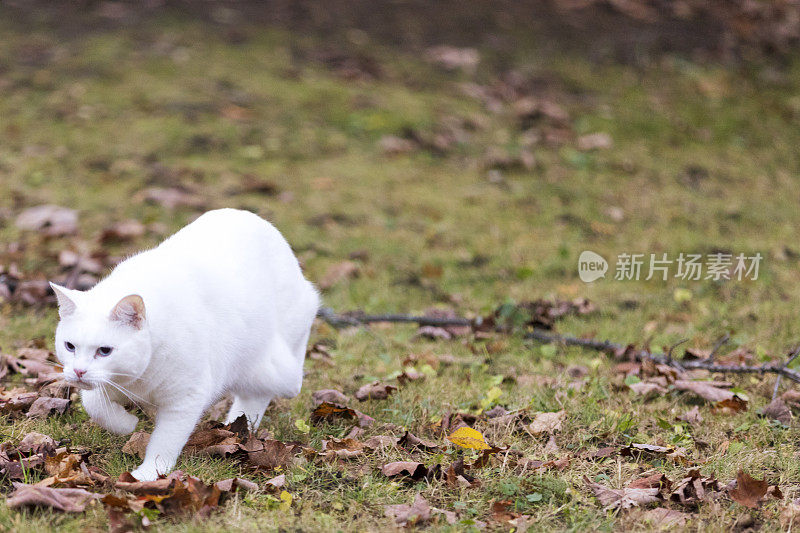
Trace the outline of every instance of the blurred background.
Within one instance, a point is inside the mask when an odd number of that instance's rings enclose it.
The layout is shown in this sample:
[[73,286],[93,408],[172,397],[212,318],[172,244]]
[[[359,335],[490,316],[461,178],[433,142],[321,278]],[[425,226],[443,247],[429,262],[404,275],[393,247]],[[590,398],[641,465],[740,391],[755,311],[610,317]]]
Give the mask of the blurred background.
[[[791,318],[798,289],[798,156],[800,3],[792,1],[693,1],[584,0],[464,2],[383,1],[151,2],[3,2],[0,8],[0,238],[0,344],[49,333],[53,316],[47,278],[86,289],[129,252],[153,245],[207,209],[227,206],[252,210],[272,221],[292,243],[309,277],[322,288],[327,304],[341,310],[418,311],[437,305],[464,315],[483,313],[508,300],[588,297],[600,305],[590,331],[618,338],[693,336],[711,341],[723,330],[735,330],[739,342],[756,341],[776,350],[799,333]],[[611,259],[622,253],[763,253],[758,281],[686,280],[614,281],[612,273],[590,285],[578,280],[577,259],[587,249]]]

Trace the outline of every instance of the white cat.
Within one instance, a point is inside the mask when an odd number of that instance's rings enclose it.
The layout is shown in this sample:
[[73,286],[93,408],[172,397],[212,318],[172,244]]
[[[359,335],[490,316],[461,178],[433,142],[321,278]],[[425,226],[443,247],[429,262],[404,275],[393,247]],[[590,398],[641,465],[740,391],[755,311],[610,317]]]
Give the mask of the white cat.
[[55,337],[57,359],[62,363],[64,380],[82,390],[82,403],[92,419],[112,433],[127,434],[134,430],[139,419],[122,407],[132,403],[155,413],[155,425],[142,465],[131,473],[137,480],[152,480],[172,470],[186,441],[207,407],[228,393],[234,396],[227,423],[244,413],[256,428],[272,398],[297,396],[302,385],[304,357],[312,323],[319,306],[318,292],[303,276],[297,260],[285,239],[271,224],[251,213],[232,209],[209,211],[150,251],[140,253],[119,264],[108,277],[86,292],[71,290],[52,284],[59,303],[60,320]]

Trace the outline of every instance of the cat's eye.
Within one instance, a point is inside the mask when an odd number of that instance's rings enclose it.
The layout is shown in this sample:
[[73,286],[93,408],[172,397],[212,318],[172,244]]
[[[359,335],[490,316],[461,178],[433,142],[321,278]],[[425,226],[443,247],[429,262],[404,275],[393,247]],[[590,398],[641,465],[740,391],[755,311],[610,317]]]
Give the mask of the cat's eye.
[[102,346],[97,349],[97,355],[105,357],[111,354],[114,348],[106,346]]
[[75,347],[72,343],[68,342],[65,342],[65,347],[69,352],[73,352],[75,351]]

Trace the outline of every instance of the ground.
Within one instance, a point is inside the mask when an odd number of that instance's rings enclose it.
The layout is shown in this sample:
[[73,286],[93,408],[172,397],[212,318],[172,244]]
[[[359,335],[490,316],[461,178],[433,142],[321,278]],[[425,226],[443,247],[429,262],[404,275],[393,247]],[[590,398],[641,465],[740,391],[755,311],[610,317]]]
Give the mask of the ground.
[[[324,304],[340,311],[423,313],[434,306],[468,317],[487,315],[505,302],[588,298],[598,310],[557,322],[558,332],[662,348],[688,337],[688,346],[706,350],[726,331],[732,338],[724,352],[747,347],[759,361],[783,357],[800,339],[795,310],[799,287],[797,229],[800,70],[795,63],[723,66],[668,55],[646,65],[597,64],[580,55],[545,53],[533,42],[500,61],[481,48],[478,66],[446,71],[420,54],[378,43],[359,32],[333,50],[317,37],[291,38],[282,29],[248,29],[234,37],[207,23],[165,18],[143,25],[59,36],[33,23],[0,22],[0,244],[6,269],[12,260],[26,276],[63,276],[57,252],[92,242],[111,223],[134,218],[150,226],[144,237],[103,246],[113,256],[153,245],[205,209],[227,206],[253,210],[276,224],[294,248],[309,279],[323,286]],[[430,455],[393,449],[342,462],[313,461],[286,469],[289,508],[264,491],[236,494],[206,520],[155,518],[154,530],[201,531],[306,530],[386,530],[385,504],[408,504],[420,493],[432,506],[459,513],[458,525],[436,520],[426,528],[464,530],[474,519],[507,530],[492,514],[492,501],[511,500],[511,511],[530,516],[531,530],[637,530],[650,528],[641,509],[605,512],[583,478],[617,488],[655,471],[680,480],[688,466],[659,458],[585,459],[600,447],[644,443],[684,446],[691,465],[727,484],[741,470],[781,487],[784,499],[767,499],[759,510],[750,510],[724,497],[692,507],[686,529],[776,528],[786,503],[800,497],[799,429],[757,414],[771,399],[774,376],[726,376],[749,400],[748,410],[732,414],[677,390],[647,399],[628,391],[609,356],[574,348],[546,347],[523,340],[520,334],[426,340],[410,324],[336,330],[319,322],[311,341],[329,346],[333,364],[309,358],[301,395],[272,405],[262,426],[277,438],[315,446],[351,431],[349,424],[310,424],[312,391],[336,388],[349,395],[372,380],[394,381],[409,354],[434,363],[425,378],[407,383],[387,399],[350,403],[378,421],[361,438],[387,433],[385,423],[400,426],[442,447]],[[405,483],[382,475],[382,464],[413,457],[427,464],[450,464],[461,452],[447,441],[437,423],[447,412],[476,412],[494,405],[537,412],[566,411],[553,451],[546,438],[476,422],[490,444],[510,446],[533,460],[572,456],[569,467],[520,474],[500,460],[475,472],[480,487],[452,487],[440,480]],[[757,281],[614,280],[613,258],[622,253],[718,253],[763,254]],[[65,415],[38,420],[6,418],[0,437],[14,443],[33,429],[92,451],[91,462],[115,476],[135,467],[137,459],[119,451],[126,440],[93,426],[77,401]],[[54,306],[29,306],[14,301],[0,306],[0,345],[6,354],[39,340],[51,348],[57,313]],[[106,529],[107,513],[99,504],[79,515],[0,507],[0,528],[17,531],[81,531]],[[45,202],[73,208],[80,214],[77,237],[47,239],[16,227],[15,217],[25,209]],[[184,456],[178,467],[209,482],[237,475],[262,483],[276,472],[256,472],[231,460]],[[613,261],[606,278],[587,284],[578,279],[578,255],[589,249]],[[171,208],[142,198],[147,187],[184,188],[198,203]],[[526,98],[555,103],[558,109],[525,115]],[[704,421],[690,426],[675,420],[697,404]],[[586,134],[602,133],[598,147],[587,146]],[[245,186],[255,179],[271,183],[275,190]],[[585,367],[586,375],[575,379],[569,367]],[[338,265],[347,274],[338,280],[332,275]],[[445,354],[455,362],[438,365]]]

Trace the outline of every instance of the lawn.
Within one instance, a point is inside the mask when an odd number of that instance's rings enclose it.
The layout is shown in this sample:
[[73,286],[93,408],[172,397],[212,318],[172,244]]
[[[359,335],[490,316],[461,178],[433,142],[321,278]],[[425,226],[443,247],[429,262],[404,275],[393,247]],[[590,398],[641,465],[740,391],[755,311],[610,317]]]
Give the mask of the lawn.
[[[64,250],[101,263],[82,270],[87,284],[120,257],[155,244],[206,210],[223,206],[252,210],[274,223],[293,246],[308,278],[321,286],[325,305],[339,311],[426,313],[435,308],[473,319],[527,301],[589,299],[596,311],[557,320],[556,332],[662,349],[686,338],[688,348],[708,351],[725,332],[731,336],[718,357],[755,364],[784,357],[800,340],[794,307],[800,291],[798,228],[800,111],[798,63],[720,66],[668,55],[644,66],[591,61],[582,55],[547,51],[534,41],[498,61],[494,50],[478,50],[479,62],[448,71],[428,55],[390,46],[358,34],[333,46],[312,35],[300,39],[280,29],[244,26],[245,39],[233,38],[212,24],[165,16],[140,24],[59,32],[41,22],[14,23],[0,13],[0,270],[25,280],[63,279],[75,270]],[[343,458],[299,457],[284,467],[255,469],[244,460],[184,454],[178,468],[209,483],[236,476],[256,482],[260,489],[233,493],[208,517],[131,513],[131,524],[151,519],[154,531],[381,531],[393,526],[385,506],[410,504],[421,494],[437,512],[418,527],[458,531],[474,528],[583,531],[655,529],[653,508],[684,512],[676,529],[709,530],[791,527],[791,502],[800,497],[799,427],[759,415],[771,399],[775,376],[696,373],[690,379],[728,380],[747,409],[723,408],[667,383],[664,391],[642,396],[630,386],[647,378],[647,368],[628,378],[607,354],[523,340],[522,330],[427,338],[411,323],[337,329],[319,320],[311,336],[331,357],[312,350],[301,395],[272,404],[260,428],[273,438],[320,450],[324,440],[350,435],[353,422],[311,420],[313,391],[334,388],[349,396],[348,405],[376,419],[355,437],[415,435],[436,447],[391,446]],[[5,413],[0,432],[12,448],[31,430],[91,453],[85,461],[115,478],[137,466],[138,458],[120,451],[128,438],[110,435],[91,423],[76,397],[66,413],[39,419]],[[616,257],[634,253],[664,255],[728,253],[763,256],[757,280],[679,279],[671,269],[669,279],[614,280]],[[667,500],[608,512],[588,483],[619,489],[640,478],[662,473],[676,484],[693,468],[719,481],[720,490],[692,504]],[[0,304],[0,348],[8,356],[32,346],[50,348],[58,314],[53,303],[26,303],[11,296]],[[381,467],[394,461],[416,461],[444,471],[460,457],[470,464],[482,455],[445,439],[458,412],[494,446],[509,446],[454,483],[443,474],[417,480],[384,474]],[[0,507],[0,529],[19,531],[90,531],[108,528],[107,508],[97,502],[82,513]],[[18,215],[43,203],[78,211],[75,234],[52,237],[18,227]],[[757,510],[742,506],[724,489],[741,471],[780,488],[783,498],[766,497]],[[606,277],[588,284],[578,278],[578,256],[588,249],[610,260]],[[399,387],[385,399],[356,400],[355,391],[376,380]],[[632,443],[684,448],[678,460],[661,453],[618,454]],[[538,432],[529,427],[538,413],[563,412],[560,427]],[[126,238],[102,237],[116,222],[141,221],[143,230]],[[484,413],[498,406],[520,414],[499,424]],[[270,490],[266,481],[284,473],[286,482],[279,491]],[[24,377],[9,371],[5,390],[24,383]],[[696,405],[702,421],[678,419]],[[410,367],[423,377],[397,381]],[[47,475],[34,469],[26,480],[37,482]]]

